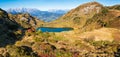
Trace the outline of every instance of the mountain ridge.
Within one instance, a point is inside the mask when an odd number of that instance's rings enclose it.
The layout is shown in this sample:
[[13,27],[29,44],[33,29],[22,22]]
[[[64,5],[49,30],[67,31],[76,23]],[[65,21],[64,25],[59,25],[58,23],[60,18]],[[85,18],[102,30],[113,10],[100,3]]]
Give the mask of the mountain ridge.
[[[9,14],[5,11],[1,9],[0,10],[0,52],[0,57],[120,57],[120,15],[120,11],[113,7],[111,9],[100,4],[96,2],[88,2],[90,3],[83,4],[72,10],[63,16],[52,22],[44,24],[45,23],[41,21],[27,13],[23,14],[17,14],[15,15]],[[62,32],[56,32],[50,33],[52,32],[45,32],[37,31],[33,28],[35,27],[38,28],[38,26],[42,26],[42,27],[46,26],[53,27],[69,27],[74,28],[74,30]],[[118,5],[117,8],[118,9],[119,9]]]
[[37,18],[46,22],[49,22],[54,20],[58,18],[67,12],[67,10],[56,10],[48,11],[50,10],[46,11],[42,11],[38,9],[32,8],[17,8],[13,9],[15,8],[11,8],[6,10],[8,13],[15,14],[24,13],[22,14],[28,13],[33,16],[37,17]]
[[[103,8],[103,6],[100,4],[96,2],[90,2],[90,3],[83,4],[75,8],[75,9],[73,9],[58,19],[50,23],[54,23],[55,21],[56,23],[61,23],[63,20],[65,24],[63,24],[63,26],[69,26],[69,25],[66,24],[69,22],[71,24],[70,26],[70,28],[71,26],[75,26],[75,25],[71,25],[74,24],[73,20],[74,21],[74,17],[75,19],[78,18],[78,19],[81,18],[81,21],[84,23],[87,21],[85,19],[91,18],[92,16],[94,16],[94,14],[99,13],[102,7]],[[81,22],[78,22],[78,23],[81,23]],[[61,20],[61,22],[60,21]],[[76,17],[76,18],[75,18]],[[80,21],[80,20],[79,21]],[[84,21],[83,20],[84,20]],[[59,21],[59,22],[58,21]],[[65,22],[66,22],[66,23]],[[76,22],[75,23],[76,23]],[[82,25],[83,26],[83,25]]]
[[[46,26],[50,27],[48,26],[55,27],[73,27],[75,29],[86,30],[84,31],[88,30],[91,30],[97,28],[95,29],[108,26],[109,27],[113,27],[115,26],[111,24],[113,23],[111,23],[113,19],[118,18],[120,14],[119,13],[120,11],[118,10],[113,10],[108,8],[97,2],[88,2],[90,3],[86,3],[79,6],[74,9],[73,9],[61,17],[56,20],[52,22],[48,23],[49,25],[46,24],[45,26]],[[116,20],[120,20],[118,19],[116,19]],[[93,26],[95,27],[92,27]],[[117,29],[117,26],[116,27]]]

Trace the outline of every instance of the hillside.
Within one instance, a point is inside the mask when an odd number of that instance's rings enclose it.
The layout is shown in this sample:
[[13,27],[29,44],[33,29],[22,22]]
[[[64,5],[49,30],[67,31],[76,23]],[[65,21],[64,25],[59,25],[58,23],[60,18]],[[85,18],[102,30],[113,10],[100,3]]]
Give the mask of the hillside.
[[22,40],[25,36],[27,33],[28,32],[34,32],[37,30],[34,30],[45,22],[39,20],[34,17],[33,17],[28,14],[23,14],[13,15],[9,14],[5,11],[1,9],[0,10],[0,57],[14,57],[18,56],[16,57],[21,57],[21,54],[20,53],[26,57],[28,56],[32,56],[36,57],[38,55],[36,54],[35,54],[31,48],[27,46],[15,46],[14,44],[18,41]]
[[120,11],[118,10],[109,9],[100,4],[96,2],[92,2],[88,3],[81,5],[74,9],[73,9],[69,12],[60,18],[52,22],[48,23],[49,25],[46,24],[45,26],[56,27],[73,27],[74,29],[78,29],[83,31],[87,31],[97,29],[103,27],[107,27],[118,28],[119,30],[120,23],[119,21]]
[[[1,9],[0,10],[0,57],[120,57],[120,11],[117,9],[109,8],[104,6],[97,2],[90,2],[81,5],[74,9],[73,9],[69,12],[56,20],[51,22],[45,23],[32,16],[29,14],[17,14],[15,15],[9,14],[5,11]],[[49,27],[70,27],[75,29],[70,31],[56,32],[45,32],[34,30],[37,28],[41,26],[44,27],[44,26]]]
[[8,44],[13,44],[17,39],[16,35],[14,34],[14,30],[15,31],[20,27],[22,27],[15,22],[9,19],[7,12],[3,11],[5,10],[0,9],[0,40],[1,38],[0,43],[0,47],[6,46]]
[[33,17],[28,14],[23,14],[13,15],[9,14],[5,11],[1,9],[0,10],[0,36],[1,34],[0,38],[1,38],[0,44],[1,42],[0,47],[3,46],[5,46],[7,44],[11,44],[15,42],[15,41],[23,38],[21,37],[25,35],[25,31],[28,29],[34,28],[35,29],[38,27],[42,26],[44,23],[44,22],[37,19]]
[[[92,2],[88,3],[81,5],[74,9],[73,9],[66,14],[60,18],[52,22],[51,23],[51,27],[53,25],[54,26],[62,26],[65,27],[63,26],[72,27],[78,27],[78,25],[82,27],[85,23],[86,23],[87,19],[91,18],[96,14],[100,12],[103,7],[102,5],[96,2]],[[52,23],[53,23],[54,24],[52,24]]]
[[96,29],[103,27],[111,28],[115,28],[120,29],[119,25],[120,27],[119,15],[120,17],[120,11],[114,10],[109,10],[107,11],[105,12],[107,13],[100,13],[95,15],[91,18],[87,20],[86,24],[82,27],[82,30],[87,31],[93,30]]
[[27,14],[15,14],[17,15],[8,14],[9,18],[14,21],[18,23],[23,27],[26,28],[32,27],[36,28],[41,26],[45,23],[44,22],[40,20],[35,17],[31,16],[32,15],[25,13]]
[[[54,21],[44,25],[44,26],[51,27],[70,27],[75,29],[72,32],[68,33],[67,33],[66,37],[70,37],[70,36],[73,38],[90,38],[88,39],[94,38],[95,41],[96,37],[99,41],[100,39],[100,41],[105,39],[109,41],[113,41],[118,38],[118,41],[120,36],[117,36],[119,35],[120,23],[120,11],[117,9],[111,9],[104,6],[96,2],[88,2],[90,3],[83,4],[74,9],[73,9],[69,12],[60,18]],[[112,31],[113,29],[114,33],[113,32],[109,32],[107,31]],[[103,30],[100,28],[107,28],[107,29],[103,29]],[[62,35],[65,35],[66,33],[65,34],[63,33]],[[103,32],[101,32],[99,31],[103,31]],[[96,31],[97,29],[98,31]],[[117,35],[115,35],[116,33]],[[104,31],[105,30],[105,33]],[[71,35],[72,33],[72,36]]]
[[47,22],[53,21],[54,20],[60,17],[66,13],[68,11],[66,10],[54,10],[42,11],[38,9],[26,8],[20,8],[12,9],[13,8],[6,10],[8,13],[13,14],[17,14],[22,13],[23,14],[28,13],[32,16],[36,17],[41,20]]
[[120,10],[120,5],[118,4],[119,5],[109,6],[108,7],[109,9]]

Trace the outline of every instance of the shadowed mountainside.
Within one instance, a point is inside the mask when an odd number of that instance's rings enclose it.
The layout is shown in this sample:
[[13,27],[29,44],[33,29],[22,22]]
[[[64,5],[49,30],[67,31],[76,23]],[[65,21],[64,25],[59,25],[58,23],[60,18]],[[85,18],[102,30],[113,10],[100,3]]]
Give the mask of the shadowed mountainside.
[[34,28],[40,27],[44,22],[37,19],[33,17],[28,14],[22,14],[14,15],[8,14],[8,13],[1,9],[0,10],[0,40],[1,38],[0,43],[1,48],[2,46],[6,46],[6,45],[15,43],[15,41],[19,40],[24,36],[25,32],[25,30],[26,30],[33,27]]
[[[32,48],[27,46],[15,46],[14,44],[18,41],[22,40],[26,33],[28,29],[32,27],[34,28],[39,27],[36,25],[40,23],[36,23],[39,22],[39,21],[35,19],[31,16],[30,16],[28,13],[26,17],[26,14],[22,14],[24,15],[24,19],[21,20],[24,22],[20,23],[19,19],[23,18],[22,17],[18,18],[15,18],[19,16],[19,15],[14,16],[10,15],[8,17],[8,13],[5,11],[1,9],[0,10],[0,57],[29,57],[27,56],[34,57],[38,57],[38,55],[37,54],[33,52]],[[26,20],[30,18],[31,18],[32,18],[32,22],[31,20]],[[36,24],[33,26],[32,25],[32,24]],[[35,31],[34,29],[33,33]]]
[[[24,28],[21,26],[19,24],[9,19],[7,12],[4,11],[4,10],[0,9],[0,38],[1,40],[0,40],[0,45],[2,47],[8,45],[8,44],[12,44],[15,43],[16,40],[18,40],[19,38],[17,38],[17,36],[15,35],[15,33],[13,33],[18,30],[18,28]],[[24,32],[22,32],[24,34]],[[21,38],[21,37],[20,38]]]

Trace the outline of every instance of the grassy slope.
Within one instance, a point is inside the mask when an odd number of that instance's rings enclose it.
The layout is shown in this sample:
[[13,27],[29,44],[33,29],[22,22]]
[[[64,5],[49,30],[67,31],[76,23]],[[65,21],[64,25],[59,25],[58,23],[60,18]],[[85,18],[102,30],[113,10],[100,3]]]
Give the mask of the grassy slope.
[[[116,10],[110,10],[106,11],[106,8],[105,8],[99,4],[95,2],[93,3],[88,3],[80,6],[74,10],[74,9],[67,14],[62,17],[59,19],[50,23],[44,25],[47,25],[45,26],[58,27],[69,27],[78,28],[72,31],[67,32],[53,33],[47,33],[49,32],[43,33],[39,31],[35,32],[26,32],[22,40],[16,42],[15,45],[9,46],[9,45],[5,48],[11,56],[16,56],[20,57],[27,56],[26,53],[28,53],[29,55],[28,47],[35,51],[36,52],[38,56],[44,57],[44,56],[48,57],[52,56],[51,57],[86,57],[92,56],[90,57],[104,56],[102,57],[106,56],[111,57],[120,56],[119,54],[120,50],[119,52],[120,47],[119,49],[120,32],[119,28],[120,18],[120,11]],[[82,9],[92,5],[96,5],[101,7],[103,9],[98,13],[92,11],[94,10],[90,10],[93,12],[88,12],[87,15],[83,12],[81,11]],[[19,51],[22,50],[20,53],[16,51]],[[28,50],[26,50],[26,45]],[[104,8],[105,10],[105,11],[103,10]],[[80,22],[84,21],[83,22],[83,23]],[[32,55],[34,54],[29,54]],[[25,47],[23,47],[24,45]],[[37,57],[36,55],[35,57]],[[75,21],[76,20],[78,21]],[[83,32],[85,33],[82,33]],[[116,41],[113,41],[114,40]],[[13,51],[15,52],[12,52]]]
[[79,28],[83,26],[84,26],[85,22],[86,24],[87,19],[92,18],[92,15],[93,17],[96,13],[100,12],[100,10],[104,7],[102,5],[96,2],[89,2],[91,3],[87,3],[79,6],[77,8],[73,9],[69,12],[60,18],[50,23],[51,24],[47,26],[53,26],[60,27],[58,26],[63,27],[68,27]]
[[[62,17],[57,20],[54,21],[50,23],[44,25],[44,26],[57,27],[69,27],[78,28],[72,31],[67,32],[53,33],[41,33],[33,35],[34,33],[30,36],[26,36],[24,40],[21,42],[16,43],[16,45],[25,45],[21,43],[24,42],[33,42],[37,45],[33,44],[32,48],[40,54],[42,53],[40,47],[42,48],[42,46],[45,47],[47,47],[43,45],[48,45],[48,47],[52,45],[53,45],[57,48],[55,50],[53,49],[49,49],[52,50],[56,52],[52,52],[53,53],[57,56],[60,57],[55,53],[60,53],[58,52],[55,51],[61,50],[64,50],[65,53],[63,54],[61,56],[69,57],[73,55],[74,52],[79,53],[78,57],[79,56],[84,56],[82,57],[88,56],[86,57],[90,56],[94,57],[99,56],[108,56],[113,57],[117,55],[114,53],[120,52],[116,49],[118,49],[119,43],[118,45],[120,38],[120,32],[119,27],[120,21],[119,15],[120,17],[120,11],[116,10],[113,10],[105,8],[99,4],[95,2],[93,3],[89,3],[82,5],[77,8],[72,10]],[[87,7],[91,5],[96,5],[100,7],[102,7],[101,8],[99,13],[94,12],[90,12],[86,15],[85,13],[81,11],[82,9]],[[43,44],[47,42],[48,44]],[[48,53],[50,53],[49,50]],[[64,54],[65,54],[67,55],[65,56]],[[74,20],[76,19],[77,21]],[[42,44],[37,44],[40,43]],[[93,11],[92,9],[91,11]],[[82,33],[83,32],[85,33]],[[43,35],[45,36],[42,36]]]

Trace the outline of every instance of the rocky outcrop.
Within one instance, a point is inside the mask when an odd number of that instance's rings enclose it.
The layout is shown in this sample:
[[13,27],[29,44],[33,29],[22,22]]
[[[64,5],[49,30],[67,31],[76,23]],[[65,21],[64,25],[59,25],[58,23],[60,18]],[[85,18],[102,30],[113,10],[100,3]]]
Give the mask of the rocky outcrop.
[[31,16],[31,15],[27,13],[25,14],[19,14],[13,15],[11,14],[7,15],[11,18],[10,19],[20,24],[22,27],[27,28],[33,27],[36,28],[41,26],[45,23],[44,22],[39,20],[36,18]]

